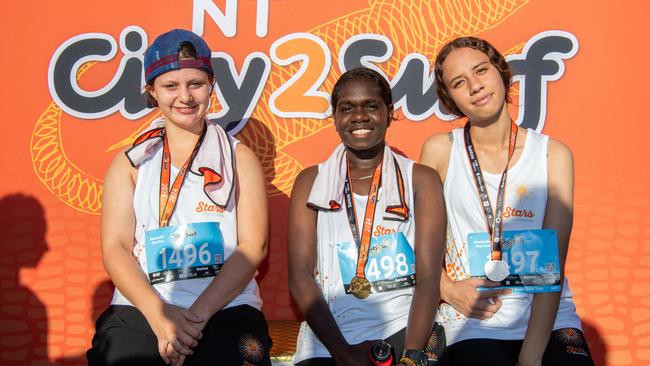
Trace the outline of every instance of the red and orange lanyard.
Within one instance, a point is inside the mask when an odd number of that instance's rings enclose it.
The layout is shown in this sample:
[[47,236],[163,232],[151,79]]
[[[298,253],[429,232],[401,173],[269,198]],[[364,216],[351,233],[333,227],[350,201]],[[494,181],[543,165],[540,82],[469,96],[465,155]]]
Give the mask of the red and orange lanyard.
[[348,160],[348,166],[346,179],[344,187],[344,195],[348,219],[350,227],[354,240],[358,247],[358,252],[356,272],[356,276],[360,278],[365,278],[365,268],[368,258],[377,200],[378,192],[381,181],[381,172],[382,164],[380,163],[375,169],[369,191],[363,223],[362,234],[360,239],[357,227],[357,220],[352,191],[349,162]]
[[179,194],[188,171],[192,162],[197,154],[205,134],[205,128],[204,128],[192,152],[179,171],[170,189],[169,186],[171,171],[171,155],[166,133],[163,136],[163,153],[161,165],[159,200],[159,227],[164,227],[168,226],[171,217],[174,212]]
[[502,231],[503,219],[502,217],[505,195],[508,167],[514,153],[516,145],[518,126],[511,120],[510,136],[507,162],[501,177],[497,195],[496,212],[493,213],[488,193],[470,135],[470,122],[467,122],[464,128],[464,135],[466,151],[469,159],[473,174],[474,179],[482,205],[486,221],[487,228],[491,241],[491,260],[501,260],[502,256]]

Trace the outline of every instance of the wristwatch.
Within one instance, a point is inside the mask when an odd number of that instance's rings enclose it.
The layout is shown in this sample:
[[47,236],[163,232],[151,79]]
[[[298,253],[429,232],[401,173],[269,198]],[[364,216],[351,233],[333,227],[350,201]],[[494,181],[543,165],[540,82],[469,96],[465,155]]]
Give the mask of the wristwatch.
[[409,366],[427,366],[428,360],[427,356],[425,354],[422,350],[409,349],[405,349],[402,354],[402,356],[398,362],[403,363]]

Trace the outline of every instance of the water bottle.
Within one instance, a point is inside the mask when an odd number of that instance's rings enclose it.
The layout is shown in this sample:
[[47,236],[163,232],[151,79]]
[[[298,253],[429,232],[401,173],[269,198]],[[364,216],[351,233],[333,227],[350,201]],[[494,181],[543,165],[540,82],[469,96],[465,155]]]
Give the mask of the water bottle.
[[372,345],[369,349],[369,357],[372,363],[377,366],[393,366],[393,361],[392,346],[388,343],[384,341],[380,341]]

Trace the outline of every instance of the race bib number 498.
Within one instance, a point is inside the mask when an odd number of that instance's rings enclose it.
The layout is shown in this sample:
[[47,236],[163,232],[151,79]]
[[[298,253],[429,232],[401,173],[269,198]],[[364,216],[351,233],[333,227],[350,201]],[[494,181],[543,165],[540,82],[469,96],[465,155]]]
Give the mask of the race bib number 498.
[[[415,286],[415,253],[402,232],[395,233],[371,238],[368,259],[365,269],[365,276],[370,282],[374,293]],[[356,270],[358,250],[354,242],[336,244],[342,281],[346,293],[350,293],[349,289],[352,278],[356,276]]]
[[149,278],[151,284],[206,277],[216,276],[223,264],[224,250],[222,234],[218,222],[205,222],[165,227],[145,232],[145,247],[147,262],[147,270]]

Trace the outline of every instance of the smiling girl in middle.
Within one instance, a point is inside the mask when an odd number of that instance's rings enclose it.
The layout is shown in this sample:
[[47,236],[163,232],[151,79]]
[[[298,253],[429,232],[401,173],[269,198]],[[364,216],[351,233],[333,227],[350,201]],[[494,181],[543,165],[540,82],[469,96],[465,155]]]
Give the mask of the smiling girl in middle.
[[294,185],[290,202],[288,238],[289,278],[291,291],[307,322],[301,327],[294,362],[299,365],[371,365],[368,355],[369,347],[379,340],[387,340],[396,350],[402,364],[425,365],[427,357],[424,352],[434,324],[435,310],[431,305],[439,301],[439,283],[446,223],[445,210],[440,179],[434,170],[394,153],[385,141],[386,132],[394,116],[390,85],[379,73],[366,68],[358,68],[345,72],[334,86],[331,99],[335,127],[342,141],[325,163],[302,170]]

